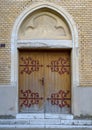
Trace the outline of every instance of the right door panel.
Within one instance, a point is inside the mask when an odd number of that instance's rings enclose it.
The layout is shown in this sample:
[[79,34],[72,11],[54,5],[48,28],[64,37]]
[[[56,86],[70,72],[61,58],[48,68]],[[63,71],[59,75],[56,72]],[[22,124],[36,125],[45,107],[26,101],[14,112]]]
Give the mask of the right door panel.
[[45,68],[44,80],[45,94],[45,113],[46,113],[50,114],[48,113],[61,114],[65,114],[70,113],[71,101],[71,79],[70,62],[70,51],[66,51],[68,50],[64,51],[54,51],[45,53],[44,58],[44,63],[46,67]]

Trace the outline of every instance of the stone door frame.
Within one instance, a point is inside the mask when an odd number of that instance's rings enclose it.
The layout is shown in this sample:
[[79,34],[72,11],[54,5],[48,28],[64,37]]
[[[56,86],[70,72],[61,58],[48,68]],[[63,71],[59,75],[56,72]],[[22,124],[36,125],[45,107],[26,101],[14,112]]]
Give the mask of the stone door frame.
[[[77,30],[76,25],[72,18],[66,10],[65,10],[60,6],[56,4],[49,2],[36,2],[33,4],[22,13],[16,20],[12,31],[11,42],[11,83],[18,91],[18,49],[21,48],[37,48],[35,49],[44,48],[51,48],[67,49],[71,49],[71,63],[72,67],[71,76],[71,92],[72,96],[71,103],[72,101],[71,108],[72,114],[74,114],[74,95],[73,88],[79,86],[79,71],[78,54],[79,56],[78,47],[78,34]],[[63,16],[66,21],[67,22],[71,32],[72,38],[72,40],[22,40],[18,40],[18,31],[20,27],[20,26],[25,18],[31,13],[38,9],[42,9],[40,8],[47,8],[55,11],[61,15],[62,16]],[[18,92],[17,90],[16,107],[16,113],[18,113]],[[26,46],[25,44],[26,42]],[[44,43],[46,44],[43,44]]]

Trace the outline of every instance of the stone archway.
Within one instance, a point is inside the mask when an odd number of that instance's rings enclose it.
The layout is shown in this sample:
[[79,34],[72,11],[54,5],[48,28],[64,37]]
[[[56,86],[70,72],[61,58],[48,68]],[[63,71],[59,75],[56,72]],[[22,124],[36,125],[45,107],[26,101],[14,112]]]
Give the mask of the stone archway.
[[[63,48],[67,49],[71,48],[72,51],[71,52],[72,71],[72,73],[71,86],[73,91],[73,87],[77,87],[79,84],[78,66],[78,36],[76,26],[70,15],[63,9],[61,7],[51,3],[47,2],[42,2],[44,3],[39,3],[31,5],[31,7],[30,7],[21,14],[16,21],[14,26],[11,41],[11,75],[11,81],[18,89],[18,48],[52,48],[57,48],[61,49]],[[25,39],[22,39],[23,35],[24,34],[21,34],[22,31],[19,32],[20,26],[22,29],[22,24],[27,17],[31,14],[32,14],[38,10],[42,10],[40,9],[46,10],[46,9],[51,11],[51,12],[53,16],[53,13],[54,12],[60,16],[65,20],[67,24],[62,27],[60,24],[59,19],[58,21],[59,25],[54,25],[58,28],[58,26],[59,26],[62,31],[62,37],[63,41],[61,41],[61,37],[56,36],[58,37],[55,40],[54,37],[49,37],[50,40],[46,39],[47,40],[37,39],[35,40],[31,39],[31,40],[27,37],[25,35]],[[68,26],[69,27],[71,34],[71,36],[67,35],[65,35],[65,29],[67,33],[68,32],[69,32],[66,27]],[[73,112],[73,92],[72,94],[72,114]],[[31,24],[31,28],[34,28],[34,26],[32,22]],[[18,39],[19,37],[17,36],[20,36],[20,39]],[[29,29],[30,27],[26,28]],[[62,22],[64,25],[63,21]],[[31,30],[26,30],[29,31]],[[66,36],[67,38],[64,37]],[[54,17],[52,16],[52,18]],[[68,43],[67,41],[68,39]],[[46,16],[46,13],[45,14]],[[28,24],[28,21],[27,22]],[[53,22],[54,24],[54,21]],[[43,37],[44,39],[44,36]],[[70,40],[72,41],[69,41]],[[56,43],[58,44],[55,44]]]

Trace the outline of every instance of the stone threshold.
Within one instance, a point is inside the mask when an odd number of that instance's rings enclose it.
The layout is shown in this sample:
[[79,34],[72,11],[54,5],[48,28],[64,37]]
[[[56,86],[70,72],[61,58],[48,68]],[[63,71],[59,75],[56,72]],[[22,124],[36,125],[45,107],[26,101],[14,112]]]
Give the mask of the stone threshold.
[[74,116],[71,114],[44,114],[46,113],[42,114],[29,114],[25,113],[27,114],[23,113],[25,114],[21,113],[23,114],[19,113],[16,115],[16,119],[57,119],[68,120],[72,120]]

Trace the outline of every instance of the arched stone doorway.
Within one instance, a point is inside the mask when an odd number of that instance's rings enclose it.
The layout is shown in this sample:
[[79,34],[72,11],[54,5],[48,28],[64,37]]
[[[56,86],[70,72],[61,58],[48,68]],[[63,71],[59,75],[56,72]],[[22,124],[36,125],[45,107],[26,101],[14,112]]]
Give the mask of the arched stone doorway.
[[[50,57],[50,59],[52,59],[52,55],[56,58],[49,62],[49,63],[45,61],[44,60],[44,65],[46,62],[46,65],[52,69],[51,65],[54,60],[56,65],[56,61],[61,63],[60,59],[64,60],[69,59],[67,67],[68,66],[72,66],[71,69],[67,70],[66,67],[63,73],[68,73],[68,72],[65,71],[69,71],[70,76],[69,74],[68,79],[66,75],[65,81],[66,82],[68,81],[68,85],[64,86],[69,86],[70,90],[66,89],[67,90],[61,89],[59,86],[59,89],[56,89],[56,92],[50,90],[52,89],[50,87],[48,91],[49,92],[50,91],[52,92],[48,94],[46,94],[50,96],[44,97],[49,100],[52,106],[49,105],[50,109],[53,105],[53,102],[51,98],[52,96],[56,94],[57,97],[61,98],[60,95],[64,94],[65,97],[63,97],[64,101],[66,99],[71,99],[72,91],[73,87],[77,86],[78,84],[78,61],[76,55],[77,55],[77,51],[76,50],[78,46],[77,41],[77,34],[75,26],[73,22],[69,18],[70,16],[65,14],[64,10],[60,9],[61,8],[56,8],[57,6],[53,4],[44,3],[42,4],[38,4],[34,5],[29,9],[27,10],[20,16],[15,24],[12,37],[12,49],[14,48],[15,45],[15,52],[13,52],[14,50],[12,50],[13,56],[12,64],[12,68],[16,67],[16,71],[12,72],[13,78],[11,78],[12,82],[13,82],[20,88],[19,85],[21,84],[19,80],[20,78],[23,82],[25,80],[25,85],[30,78],[32,83],[33,77],[37,76],[41,81],[43,85],[45,81],[43,79],[43,75],[41,79],[36,73],[35,76],[31,77],[30,76],[27,80],[24,79],[25,75],[21,78],[20,74],[19,75],[18,77],[18,73],[25,73],[23,72],[30,73],[32,72],[27,68],[22,68],[22,70],[17,66],[22,66],[20,60],[21,58],[23,62],[26,59],[28,63],[28,59],[32,60],[36,63],[36,62],[33,57],[39,57],[40,54],[41,55],[40,57],[42,64],[39,66],[43,67],[43,60],[41,60],[46,58],[48,62],[48,57]],[[19,103],[17,107],[19,112],[32,112],[34,113],[38,111],[39,112],[37,105],[39,101],[33,101],[32,99],[31,103],[26,102],[24,98],[20,96],[22,92],[22,96],[29,93],[33,95],[31,99],[33,98],[35,99],[34,95],[36,95],[38,99],[43,100],[44,95],[42,94],[47,92],[45,92],[38,88],[39,89],[35,92],[33,88],[33,93],[31,90],[29,92],[29,87],[25,88],[24,86],[24,90],[21,89],[17,89],[20,91],[18,97],[18,101]],[[57,105],[59,109],[58,110],[55,106],[51,111],[52,113],[56,111],[56,114],[65,113],[70,113],[70,109],[72,114],[73,110],[73,95],[72,98],[72,102],[68,101],[63,102],[59,101],[54,101],[54,106]],[[49,106],[45,105],[45,107],[46,108],[41,111],[44,112],[47,108],[47,112],[48,114],[48,109],[46,106]],[[57,70],[60,74],[62,70],[60,67],[60,71],[58,68]],[[69,97],[65,96],[67,95],[68,91],[70,91]],[[58,83],[54,82],[51,85],[56,84],[55,89]],[[45,70],[41,72],[41,76],[43,72],[47,72],[47,70],[43,69]],[[28,108],[32,105],[33,105],[32,110],[30,109]],[[41,93],[36,92],[39,90],[43,91]],[[20,109],[19,105],[23,107],[24,108],[20,110]],[[54,77],[55,81],[59,78],[55,79],[56,75],[55,73]],[[63,106],[64,105],[65,109],[60,110]],[[31,69],[31,70],[36,71],[36,69],[32,68]],[[27,52],[31,52],[31,59],[30,58],[30,54]],[[60,86],[60,84],[65,84],[61,81],[59,85]],[[36,90],[37,88],[37,84],[36,87],[32,87]],[[52,80],[49,77],[47,81]],[[72,108],[67,109],[69,108],[65,106],[69,106]],[[40,48],[40,50],[39,54],[37,52]],[[17,28],[15,30],[15,28],[17,24]],[[23,58],[23,54],[25,58],[25,59]],[[40,61],[37,61],[37,65],[38,63]],[[56,82],[59,82],[61,79],[58,79],[60,80]],[[20,99],[24,99],[22,100],[20,102]],[[30,48],[32,50],[30,51],[29,50]],[[52,54],[51,54],[52,51],[54,53]],[[28,56],[26,57],[25,56],[26,54]],[[43,50],[44,48],[44,52],[43,54]],[[62,79],[62,81],[64,81],[64,79]],[[44,108],[44,104],[42,107]],[[21,21],[18,20],[21,19]],[[30,84],[29,81],[28,84]],[[32,55],[34,54],[35,56]],[[19,70],[20,72],[17,71]],[[33,84],[35,83],[34,81]],[[49,56],[48,55],[49,52]]]

